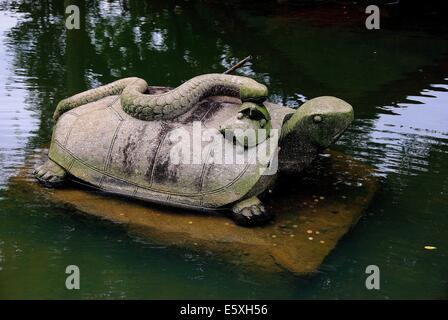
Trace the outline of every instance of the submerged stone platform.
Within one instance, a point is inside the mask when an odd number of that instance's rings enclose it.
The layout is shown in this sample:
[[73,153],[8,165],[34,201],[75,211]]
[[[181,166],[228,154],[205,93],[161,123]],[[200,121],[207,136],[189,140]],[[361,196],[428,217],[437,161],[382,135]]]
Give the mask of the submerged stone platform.
[[45,197],[48,201],[67,204],[76,208],[80,212],[125,225],[128,232],[150,239],[154,242],[169,246],[187,247],[196,250],[210,250],[227,261],[238,264],[242,264],[246,267],[274,271],[286,270],[298,274],[309,274],[316,271],[324,259],[335,247],[338,241],[358,220],[378,189],[378,180],[372,174],[371,168],[340,153],[330,151],[317,159],[312,167],[299,175],[279,178],[276,189],[265,196],[264,201],[268,210],[272,210],[276,215],[275,220],[265,226],[253,228],[246,228],[235,225],[224,213],[208,214],[170,208],[109,195],[93,190],[82,188],[75,184],[59,189],[46,189],[30,178],[33,167],[45,159],[45,151],[31,157],[18,177],[13,178],[15,185]]

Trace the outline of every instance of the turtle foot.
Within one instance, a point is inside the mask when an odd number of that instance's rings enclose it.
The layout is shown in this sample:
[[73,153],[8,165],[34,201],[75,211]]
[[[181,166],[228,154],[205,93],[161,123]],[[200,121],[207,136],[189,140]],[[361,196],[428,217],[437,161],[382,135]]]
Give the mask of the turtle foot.
[[233,215],[233,219],[236,224],[243,226],[255,226],[263,224],[272,219],[273,215],[268,212],[260,201],[257,197],[253,197],[242,201],[236,204],[232,209]]
[[36,168],[33,172],[34,177],[41,183],[45,186],[53,188],[59,186],[64,182],[66,174],[65,170],[57,164],[51,160],[49,160],[42,165]]

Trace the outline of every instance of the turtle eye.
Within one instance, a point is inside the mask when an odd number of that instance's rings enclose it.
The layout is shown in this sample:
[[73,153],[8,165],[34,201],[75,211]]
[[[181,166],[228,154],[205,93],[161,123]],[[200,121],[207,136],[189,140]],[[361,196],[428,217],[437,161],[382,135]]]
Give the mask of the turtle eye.
[[320,115],[316,115],[313,117],[313,121],[314,123],[318,123],[322,122],[322,117]]

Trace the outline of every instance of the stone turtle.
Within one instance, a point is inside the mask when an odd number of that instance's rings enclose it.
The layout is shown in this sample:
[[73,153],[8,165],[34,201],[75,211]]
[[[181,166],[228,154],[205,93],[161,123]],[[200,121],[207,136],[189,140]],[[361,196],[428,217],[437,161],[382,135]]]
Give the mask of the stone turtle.
[[[199,210],[213,210],[228,209],[236,223],[248,226],[263,223],[272,218],[272,213],[266,211],[258,196],[271,188],[279,172],[299,172],[310,164],[322,149],[327,147],[340,137],[353,120],[353,109],[349,104],[338,98],[327,96],[315,98],[306,102],[296,110],[267,102],[267,87],[247,77],[218,74],[209,74],[196,77],[171,90],[149,86],[144,80],[137,78],[122,79],[107,85],[81,93],[59,102],[54,115],[56,122],[53,132],[48,161],[34,170],[35,177],[46,186],[58,186],[68,179],[79,181],[104,191],[161,204]],[[256,134],[253,140],[248,133],[251,129]]]

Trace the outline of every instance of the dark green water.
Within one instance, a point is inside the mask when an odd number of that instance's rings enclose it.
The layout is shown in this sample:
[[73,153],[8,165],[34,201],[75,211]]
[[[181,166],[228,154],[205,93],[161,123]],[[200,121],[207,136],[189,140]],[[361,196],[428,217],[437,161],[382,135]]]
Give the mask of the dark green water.
[[[382,30],[366,31],[363,10],[325,6],[318,9],[273,7],[249,5],[238,9],[180,1],[176,7],[173,1],[77,1],[82,11],[82,30],[67,32],[64,26],[64,1],[0,1],[0,298],[327,298],[333,299],[350,298],[386,299],[391,298],[448,298],[448,27],[441,12],[429,16],[383,11]],[[316,276],[303,280],[289,274],[271,275],[253,272],[221,262],[210,253],[199,254],[186,250],[161,247],[130,236],[119,226],[82,217],[71,209],[46,203],[29,193],[14,193],[9,177],[16,175],[28,155],[49,142],[52,128],[51,116],[58,99],[127,76],[140,76],[151,84],[174,86],[198,74],[222,71],[249,53],[255,57],[251,64],[239,70],[240,74],[250,76],[270,86],[271,100],[293,107],[312,97],[323,95],[337,95],[355,106],[356,122],[337,144],[337,148],[374,167],[381,180],[381,189],[359,223],[327,258]],[[82,270],[82,290],[74,292],[65,289],[65,266],[76,263]],[[373,263],[381,269],[381,291],[370,291],[365,288],[365,268]],[[425,245],[437,246],[437,250],[424,250]]]

